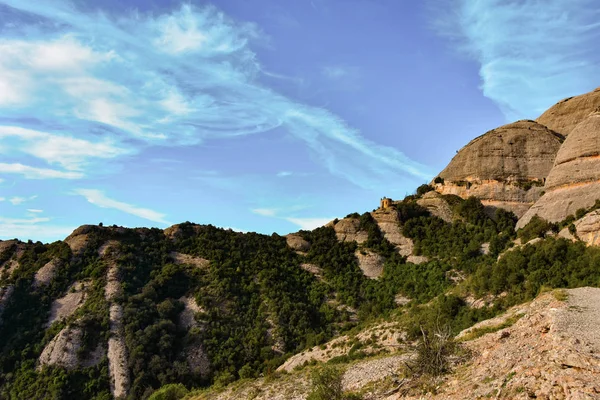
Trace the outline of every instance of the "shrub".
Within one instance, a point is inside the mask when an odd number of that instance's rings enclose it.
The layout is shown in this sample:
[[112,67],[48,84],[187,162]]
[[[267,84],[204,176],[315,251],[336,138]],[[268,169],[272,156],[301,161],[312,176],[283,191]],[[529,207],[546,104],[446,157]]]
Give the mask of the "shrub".
[[168,384],[159,389],[150,396],[148,400],[177,400],[181,399],[188,394],[188,390],[181,384]]
[[450,368],[450,364],[449,360],[451,355],[454,354],[456,348],[450,327],[447,326],[443,328],[438,328],[432,331],[426,331],[421,327],[422,337],[419,341],[417,348],[417,359],[415,363],[415,371],[419,374],[425,374],[433,376],[438,376],[448,372]]
[[438,176],[434,179],[434,183],[439,184],[444,184],[444,179],[442,177]]
[[433,191],[434,189],[433,187],[427,184],[423,184],[417,188],[416,193],[419,196],[421,196],[428,192]]
[[342,383],[343,371],[339,368],[328,366],[314,370],[311,377],[312,379],[312,388],[307,400],[345,400],[346,398],[343,392]]
[[518,231],[517,235],[521,240],[523,244],[537,237],[543,238],[548,231],[556,229],[556,225],[549,222],[543,219],[536,215],[531,219],[527,225]]

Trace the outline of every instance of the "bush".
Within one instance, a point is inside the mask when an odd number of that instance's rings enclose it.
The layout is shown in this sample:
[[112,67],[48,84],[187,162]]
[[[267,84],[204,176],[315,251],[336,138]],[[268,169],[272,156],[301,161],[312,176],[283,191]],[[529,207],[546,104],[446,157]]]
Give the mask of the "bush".
[[434,189],[433,187],[427,184],[423,184],[417,188],[416,193],[419,196],[421,196],[428,192],[433,191]]
[[438,176],[434,179],[434,183],[437,184],[444,184],[444,179],[439,176]]
[[181,384],[169,384],[164,386],[155,392],[150,396],[148,400],[177,400],[181,399],[188,394],[188,390]]
[[442,328],[438,328],[432,331],[427,331],[421,328],[422,336],[417,347],[417,358],[415,366],[415,371],[419,374],[425,374],[433,376],[438,376],[448,372],[450,368],[450,364],[449,360],[451,355],[454,354],[456,348],[450,327],[448,326]]
[[312,390],[306,400],[345,400],[348,398],[343,394],[342,382],[343,372],[341,369],[329,366],[314,370],[311,377],[312,379]]
[[547,231],[554,230],[558,227],[554,224],[550,223],[536,215],[529,221],[529,223],[517,232],[517,237],[520,238],[522,243],[526,243],[531,240],[538,237],[543,238]]

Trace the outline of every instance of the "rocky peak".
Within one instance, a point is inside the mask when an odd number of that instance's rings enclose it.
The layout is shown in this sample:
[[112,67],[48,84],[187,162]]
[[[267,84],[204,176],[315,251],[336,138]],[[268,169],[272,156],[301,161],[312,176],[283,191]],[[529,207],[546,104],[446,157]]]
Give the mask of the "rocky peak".
[[438,183],[433,182],[437,191],[443,194],[454,194],[464,198],[471,196],[478,197],[485,206],[505,208],[521,216],[538,199],[545,179],[553,166],[555,158],[563,140],[561,135],[534,121],[522,120],[492,130],[473,140],[459,151],[449,164],[439,175]]
[[518,227],[524,227],[535,214],[551,222],[561,221],[571,214],[575,214],[578,209],[591,207],[600,196],[600,113],[594,112],[574,128],[561,147],[556,157],[555,163],[548,176],[545,189],[546,193],[535,204],[519,221]]
[[573,129],[589,115],[592,111],[597,111],[600,106],[600,88],[594,89],[594,91],[577,96],[567,98],[562,100],[542,114],[537,120],[537,122],[565,136],[569,135]]

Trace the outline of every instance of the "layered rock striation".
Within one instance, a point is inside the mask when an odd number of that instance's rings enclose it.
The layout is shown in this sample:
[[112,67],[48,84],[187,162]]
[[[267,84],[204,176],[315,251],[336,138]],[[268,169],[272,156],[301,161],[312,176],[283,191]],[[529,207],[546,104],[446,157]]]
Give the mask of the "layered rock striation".
[[465,198],[472,196],[479,198],[485,206],[505,208],[520,216],[524,214],[540,196],[545,180],[553,166],[555,158],[563,141],[563,136],[534,121],[522,120],[494,129],[475,139],[461,149],[439,176],[443,182],[434,183],[436,190],[443,194],[453,194]]
[[572,130],[557,154],[554,165],[547,178],[545,188],[545,193],[527,212],[520,220],[517,227],[524,227],[535,214],[551,222],[558,222],[575,213],[578,209],[591,207],[600,196],[600,112],[593,112]]
[[591,113],[597,111],[600,107],[600,88],[594,89],[594,91],[577,96],[567,98],[559,102],[550,108],[537,119],[537,122],[567,137],[575,127],[585,119]]

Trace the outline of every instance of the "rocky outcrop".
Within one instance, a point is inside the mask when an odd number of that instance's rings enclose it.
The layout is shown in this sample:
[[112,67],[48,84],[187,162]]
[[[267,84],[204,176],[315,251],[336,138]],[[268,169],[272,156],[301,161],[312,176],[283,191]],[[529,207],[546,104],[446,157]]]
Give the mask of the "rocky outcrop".
[[295,251],[301,254],[304,254],[310,250],[310,243],[304,239],[301,235],[297,234],[290,234],[286,235],[286,244]]
[[122,321],[123,317],[123,311],[121,306],[117,304],[112,304],[109,311],[110,321],[110,337],[108,341],[108,356],[109,366],[110,384],[111,392],[115,398],[126,397],[130,386],[129,371],[127,363],[127,350],[124,338],[124,330]]
[[360,224],[360,220],[357,218],[345,218],[338,221],[333,227],[336,233],[338,240],[348,242],[354,241],[360,244],[364,242],[368,239],[368,232],[359,230]]
[[575,213],[578,209],[591,207],[600,196],[600,111],[591,114],[573,129],[558,152],[555,163],[546,180],[545,193],[518,222],[517,228],[525,226],[535,214],[551,222],[558,222]]
[[595,90],[582,95],[567,98],[557,103],[541,115],[537,120],[537,122],[565,136],[569,135],[573,129],[591,113],[600,109],[600,87]]
[[354,336],[349,336],[345,335],[334,339],[322,345],[316,346],[301,353],[288,358],[285,363],[276,370],[291,372],[296,368],[313,361],[326,362],[336,357],[347,355],[355,344],[360,343],[362,344],[361,350],[368,354],[374,354],[379,352],[383,348],[391,350],[399,348],[399,342],[403,341],[406,337],[405,333],[398,324],[391,322],[386,322],[373,325],[361,331]]
[[306,263],[304,263],[300,265],[301,268],[310,273],[314,275],[318,278],[322,278],[322,276],[323,272],[321,268],[314,264]]
[[414,245],[411,239],[404,236],[401,232],[401,228],[399,224],[398,211],[394,208],[388,208],[384,209],[379,209],[371,213],[372,217],[377,223],[380,230],[388,241],[396,246],[398,253],[404,256],[409,256],[412,254]]
[[69,246],[71,250],[74,255],[80,255],[84,251],[87,244],[89,235],[96,227],[92,225],[83,225],[73,231],[64,241]]
[[[166,237],[170,239],[175,240],[183,238],[186,236],[186,232],[183,228],[182,230],[181,224],[177,224],[167,228],[163,231]],[[200,232],[201,227],[198,225],[191,225],[192,232],[196,233],[196,234]]]
[[20,265],[18,259],[23,255],[28,245],[17,240],[8,240],[6,241],[0,241],[0,257],[6,261],[0,263],[0,279],[7,279],[11,277],[13,273]]
[[170,256],[176,264],[185,264],[194,266],[200,268],[204,269],[210,267],[210,261],[200,257],[196,257],[191,255],[177,252],[170,252]]
[[109,257],[117,254],[117,249],[114,244],[109,243],[103,250],[104,258],[108,258],[109,266],[107,273],[107,283],[105,287],[105,299],[110,303],[109,314],[109,322],[110,336],[108,342],[108,361],[111,392],[115,398],[126,397],[130,386],[129,369],[127,363],[128,356],[124,337],[123,316],[123,310],[121,305],[116,302],[117,297],[122,294],[122,290],[119,275],[119,268],[115,261]]
[[576,232],[578,238],[583,241],[589,245],[598,246],[600,245],[600,210],[596,210],[587,214],[581,219],[575,222]]
[[184,296],[178,300],[184,304],[184,310],[180,313],[179,318],[179,325],[185,329],[189,329],[197,325],[197,323],[195,319],[195,315],[200,312],[204,311],[197,303],[193,297],[188,297]]
[[87,289],[91,283],[88,282],[76,282],[71,285],[64,296],[55,300],[52,304],[50,312],[50,316],[45,326],[49,326],[56,321],[60,321],[65,319],[72,315],[79,308],[84,304],[87,296]]
[[380,255],[369,250],[362,250],[358,249],[355,254],[358,260],[359,267],[363,272],[366,277],[373,279],[380,277],[383,273],[384,258]]
[[90,367],[98,364],[104,353],[104,349],[99,345],[94,352],[87,357],[81,358],[79,353],[82,347],[83,332],[81,328],[76,326],[69,326],[61,330],[48,344],[42,352],[39,358],[40,366],[49,365],[59,366],[69,370],[82,367]]
[[440,218],[447,222],[452,222],[453,218],[453,213],[451,207],[441,194],[436,191],[431,191],[424,194],[421,198],[417,200],[417,204],[427,209],[431,214]]
[[32,286],[34,288],[38,288],[43,286],[47,286],[53,278],[55,274],[57,269],[61,267],[61,261],[57,259],[53,259],[47,263],[41,268],[36,272]]
[[556,155],[562,143],[562,136],[533,121],[523,120],[497,128],[473,140],[459,151],[449,164],[439,175],[445,182],[434,184],[437,191],[443,194],[453,194],[465,198],[472,196],[479,198],[485,206],[505,208],[520,216],[538,199],[542,190],[541,187],[553,166]]
[[2,323],[2,315],[7,304],[14,291],[14,286],[10,285],[4,287],[0,287],[0,326]]
[[185,354],[186,360],[190,368],[193,373],[202,376],[207,376],[210,371],[210,363],[206,352],[203,347],[199,342],[195,344],[191,344],[186,347]]

